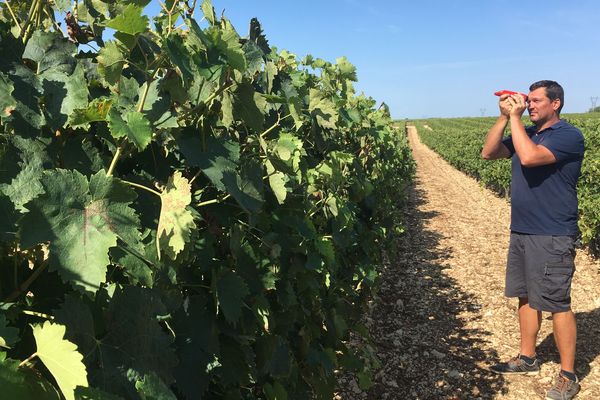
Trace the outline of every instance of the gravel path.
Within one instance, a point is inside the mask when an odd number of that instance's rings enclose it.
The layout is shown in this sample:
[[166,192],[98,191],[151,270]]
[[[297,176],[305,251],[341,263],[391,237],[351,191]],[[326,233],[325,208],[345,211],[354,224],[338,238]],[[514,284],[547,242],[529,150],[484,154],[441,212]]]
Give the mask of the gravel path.
[[[335,399],[542,399],[559,369],[558,355],[553,342],[551,315],[544,312],[542,328],[538,340],[538,354],[544,362],[539,376],[498,376],[487,371],[489,365],[517,354],[519,349],[516,300],[503,297],[504,275],[509,232],[510,206],[505,200],[480,187],[476,181],[453,168],[420,142],[414,127],[409,127],[409,137],[417,166],[416,183],[410,194],[406,214],[407,232],[397,245],[397,254],[389,255],[393,262],[383,270],[381,289],[365,319],[372,335],[374,349],[382,363],[372,386],[368,391],[361,391],[354,376],[346,375],[339,378],[339,392]],[[589,258],[586,253],[579,251],[576,260],[577,271],[573,283],[573,308],[576,313],[579,332],[576,368],[583,388],[576,399],[600,400],[600,263]]]

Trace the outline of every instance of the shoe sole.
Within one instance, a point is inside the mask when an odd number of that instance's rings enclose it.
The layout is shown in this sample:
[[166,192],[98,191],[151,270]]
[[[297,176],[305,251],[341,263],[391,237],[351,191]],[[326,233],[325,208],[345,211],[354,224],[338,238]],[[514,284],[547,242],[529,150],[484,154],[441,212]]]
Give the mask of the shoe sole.
[[[576,397],[580,390],[579,388],[577,391],[571,398],[572,399]],[[556,400],[550,397],[546,396],[545,399],[546,400]]]
[[504,372],[496,371],[492,369],[490,369],[490,371],[496,374],[503,375],[521,375],[532,376],[539,375],[540,371],[532,371],[512,372]]

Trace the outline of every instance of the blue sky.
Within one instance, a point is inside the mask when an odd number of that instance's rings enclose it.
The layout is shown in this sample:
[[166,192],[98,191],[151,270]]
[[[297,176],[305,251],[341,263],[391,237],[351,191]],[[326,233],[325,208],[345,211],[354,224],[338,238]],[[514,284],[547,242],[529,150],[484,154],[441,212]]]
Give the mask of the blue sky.
[[[426,0],[412,1],[306,0],[294,2],[269,0],[212,0],[218,16],[223,10],[241,36],[247,36],[249,20],[253,17],[258,18],[270,43],[280,49],[286,49],[302,57],[308,54],[331,61],[345,55],[357,68],[359,81],[356,88],[379,102],[385,101],[389,105],[394,118],[493,116],[498,114],[496,90],[507,89],[527,92],[529,84],[540,79],[557,80],[565,88],[565,105],[562,113],[585,112],[591,107],[590,96],[600,96],[600,2],[589,0],[568,1],[540,0],[525,1],[507,0]],[[157,8],[158,1],[154,0],[147,10],[151,13]]]

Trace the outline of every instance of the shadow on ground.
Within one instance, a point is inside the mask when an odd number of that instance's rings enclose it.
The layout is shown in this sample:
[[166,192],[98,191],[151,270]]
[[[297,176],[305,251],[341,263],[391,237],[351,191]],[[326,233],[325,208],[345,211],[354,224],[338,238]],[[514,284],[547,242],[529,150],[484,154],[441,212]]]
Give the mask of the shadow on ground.
[[398,243],[395,255],[390,253],[390,263],[382,273],[382,285],[370,316],[367,320],[381,365],[380,370],[376,373],[373,386],[360,396],[350,394],[343,399],[367,398],[371,400],[388,399],[489,399],[506,392],[503,377],[489,372],[485,366],[498,361],[496,351],[484,351],[489,332],[468,329],[459,317],[461,313],[479,310],[480,306],[472,296],[462,291],[453,279],[444,274],[451,249],[439,248],[440,235],[425,228],[426,221],[434,217],[436,213],[419,211],[419,206],[424,203],[424,193],[417,188],[412,189],[405,212],[406,232]]
[[[600,354],[600,308],[589,312],[580,312],[576,313],[577,327],[577,344],[576,363],[575,367],[579,379],[583,381],[590,372],[591,368],[590,363],[596,359]],[[552,361],[560,365],[560,359],[558,351],[555,345],[553,334],[549,334],[537,347],[537,352],[542,362],[547,361]],[[544,323],[551,323],[551,321],[544,321]]]

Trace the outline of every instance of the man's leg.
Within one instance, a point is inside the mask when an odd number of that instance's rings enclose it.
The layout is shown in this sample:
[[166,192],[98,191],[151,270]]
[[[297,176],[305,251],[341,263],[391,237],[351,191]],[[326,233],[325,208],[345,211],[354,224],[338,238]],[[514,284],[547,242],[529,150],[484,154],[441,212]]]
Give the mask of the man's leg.
[[542,317],[542,313],[530,307],[528,302],[528,298],[523,298],[519,297],[519,319],[521,339],[520,344],[520,354],[532,358],[536,355],[536,346],[537,336],[541,326]]
[[554,339],[560,355],[561,365],[561,369],[565,371],[574,373],[574,367],[576,348],[576,322],[574,314],[571,310],[564,312],[559,312],[553,313],[553,327]]

